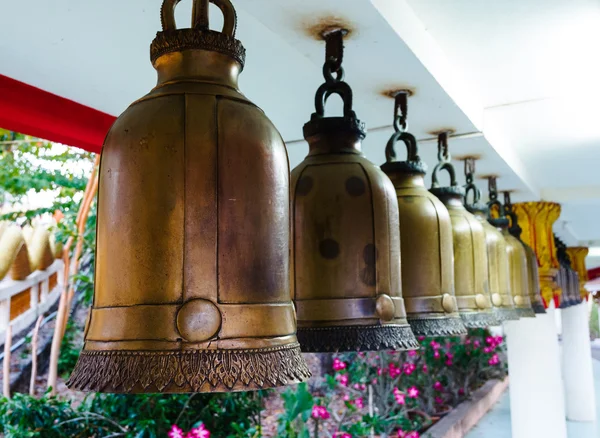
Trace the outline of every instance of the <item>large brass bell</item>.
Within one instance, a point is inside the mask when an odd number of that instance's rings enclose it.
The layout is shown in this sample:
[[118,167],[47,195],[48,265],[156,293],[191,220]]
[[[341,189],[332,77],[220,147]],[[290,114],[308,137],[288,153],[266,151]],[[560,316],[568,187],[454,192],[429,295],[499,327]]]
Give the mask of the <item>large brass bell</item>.
[[509,276],[511,284],[511,290],[516,311],[520,317],[536,317],[531,305],[529,289],[528,264],[526,252],[524,247],[519,240],[510,233],[509,228],[510,223],[507,217],[503,206],[497,198],[496,177],[489,177],[489,208],[497,211],[498,217],[489,219],[490,223],[498,228],[505,239],[509,263]]
[[[395,96],[394,131],[386,146],[386,163],[380,167],[390,178],[395,188],[399,206],[402,264],[402,288],[409,322],[415,335],[432,336],[456,335],[465,333],[464,325],[459,315],[454,290],[452,227],[448,210],[438,199],[425,188],[424,177],[427,166],[419,159],[416,140],[412,134],[406,132],[407,92],[400,92]],[[395,145],[398,141],[403,142],[408,150],[407,161],[396,161]]]
[[[316,111],[304,126],[304,136],[309,144],[309,155],[292,171],[292,255],[293,275],[292,288],[298,323],[298,337],[303,351],[316,352],[393,349],[402,350],[418,348],[418,344],[408,324],[401,290],[400,269],[400,246],[397,203],[392,183],[379,168],[365,158],[361,151],[361,141],[365,136],[365,127],[357,118],[352,108],[352,90],[343,79],[342,59],[343,31],[337,31],[326,35],[327,55],[324,71],[326,82],[318,89],[315,99]],[[344,102],[344,113],[342,117],[325,117],[325,102],[330,94],[339,94]]]
[[[481,193],[478,187],[474,184],[475,159],[470,157],[465,160],[465,173],[467,181],[465,188],[465,208],[474,215],[481,224],[485,234],[488,265],[488,281],[494,313],[498,322],[519,319],[518,311],[515,310],[510,286],[508,255],[506,249],[506,242],[500,231],[488,222],[489,207],[480,201]],[[468,203],[468,194],[473,191],[473,203]]]
[[[481,328],[499,324],[493,313],[488,281],[488,265],[485,234],[481,224],[464,206],[465,189],[458,184],[448,148],[448,132],[443,132],[438,135],[438,162],[432,173],[432,186],[430,190],[447,208],[451,219],[454,260],[454,270],[455,292],[459,313],[466,327],[471,328]],[[438,172],[445,170],[450,174],[450,185],[441,187],[438,178]]]
[[296,337],[296,324],[289,283],[289,183],[287,153],[280,135],[262,111],[238,91],[238,76],[244,66],[245,50],[235,36],[236,14],[229,0],[210,0],[224,12],[223,32],[208,30],[208,0],[195,0],[192,29],[175,29],[174,9],[179,0],[164,0],[161,14],[163,29],[151,44],[151,60],[158,73],[158,85],[148,94],[131,105],[114,123],[105,141],[100,164],[95,291],[93,304],[85,331],[85,345],[68,385],[77,389],[112,392],[205,392],[261,389],[302,381],[310,377]]
[[504,209],[510,220],[509,232],[521,243],[525,250],[528,268],[527,272],[529,287],[529,294],[532,310],[537,314],[542,314],[546,313],[544,302],[541,293],[537,257],[534,250],[521,239],[522,228],[519,226],[517,214],[513,210],[510,198],[510,192],[504,191]]
[[560,267],[557,274],[557,283],[562,291],[560,304],[559,308],[566,308],[580,303],[578,289],[575,289],[576,278],[574,277],[575,272],[571,267],[571,260],[569,255],[567,252],[567,245],[555,235],[554,237],[557,257]]

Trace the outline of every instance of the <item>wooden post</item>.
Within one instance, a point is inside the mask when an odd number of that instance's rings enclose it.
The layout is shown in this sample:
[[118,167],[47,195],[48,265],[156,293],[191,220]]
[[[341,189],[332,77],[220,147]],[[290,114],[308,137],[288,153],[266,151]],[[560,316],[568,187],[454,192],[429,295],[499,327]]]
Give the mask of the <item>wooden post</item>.
[[31,373],[30,384],[30,390],[29,392],[31,396],[35,396],[35,385],[37,374],[37,368],[38,356],[37,352],[38,348],[38,337],[41,324],[43,319],[43,315],[40,315],[37,320],[34,329],[32,337],[32,343],[31,347],[32,361]]
[[67,307],[68,303],[67,292],[63,289],[60,299],[57,314],[51,348],[48,381],[48,388],[51,388],[51,395],[56,395],[56,387],[58,375],[58,362],[63,334],[64,321],[67,314]]
[[4,349],[3,377],[3,394],[5,398],[10,398],[10,366],[11,358],[12,336],[12,326],[8,325],[6,329],[6,335]]

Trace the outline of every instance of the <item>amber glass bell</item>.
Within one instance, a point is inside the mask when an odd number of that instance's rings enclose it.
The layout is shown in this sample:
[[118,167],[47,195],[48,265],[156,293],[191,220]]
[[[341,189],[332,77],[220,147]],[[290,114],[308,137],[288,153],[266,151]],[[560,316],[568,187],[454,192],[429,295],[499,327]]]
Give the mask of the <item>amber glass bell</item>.
[[[399,208],[402,262],[402,288],[409,322],[415,335],[430,336],[459,335],[467,332],[459,315],[454,289],[452,226],[448,211],[441,201],[425,188],[424,176],[426,172],[426,165],[419,159],[416,140],[412,134],[406,132],[406,106],[407,94],[401,92],[396,97],[394,123],[395,131],[386,145],[386,163],[380,167],[390,178],[395,188]],[[394,148],[398,141],[403,142],[408,150],[407,161],[395,161],[396,155]]]
[[[358,120],[352,108],[352,90],[343,80],[341,62],[342,32],[327,35],[328,56],[333,52],[331,44],[338,48],[339,54],[327,58],[324,69],[326,81],[317,91],[315,100],[316,111],[304,126],[304,136],[309,144],[309,155],[292,172],[292,230],[293,296],[298,318],[298,336],[303,352],[323,352],[390,349],[396,350],[417,349],[418,344],[408,324],[401,290],[400,269],[400,246],[397,203],[393,186],[385,174],[361,153],[361,141],[365,136],[364,124]],[[324,108],[328,95],[338,93],[344,101],[344,115],[340,117],[326,117]]]
[[176,30],[173,11],[178,0],[164,0],[161,17],[163,28],[151,45],[151,60],[158,73],[158,85],[147,95],[131,105],[115,122],[106,138],[100,163],[95,290],[93,304],[85,331],[85,345],[68,385],[76,389],[109,392],[208,392],[250,390],[279,386],[308,379],[309,373],[297,342],[294,309],[290,296],[289,273],[289,181],[286,149],[278,132],[263,112],[238,91],[237,78],[244,65],[245,50],[234,36],[237,16],[229,0],[213,0],[224,14],[223,32],[208,30],[208,0],[194,0],[193,28]]
[[[509,265],[505,239],[499,230],[488,222],[489,209],[486,204],[480,202],[481,196],[480,190],[474,183],[474,158],[466,158],[465,163],[465,170],[467,181],[465,199],[465,206],[481,224],[485,234],[488,265],[488,281],[494,313],[498,322],[519,319],[518,312],[515,310],[510,286]],[[468,202],[469,192],[473,192],[473,202]]]
[[[455,292],[459,313],[466,327],[471,328],[482,328],[499,323],[493,313],[488,281],[488,265],[485,236],[483,228],[478,220],[470,213],[466,209],[463,204],[465,193],[464,188],[458,185],[448,149],[447,138],[447,132],[439,134],[438,141],[438,162],[432,173],[432,186],[430,190],[447,208],[451,219],[454,262],[454,272]],[[438,172],[445,170],[450,174],[450,185],[441,187],[438,178]]]
[[522,230],[518,222],[518,218],[516,214],[513,210],[509,192],[504,192],[504,209],[510,220],[509,232],[523,245],[526,255],[528,268],[527,272],[529,287],[529,294],[532,310],[537,314],[542,314],[546,313],[544,302],[541,295],[537,257],[533,249],[522,240],[521,237]]

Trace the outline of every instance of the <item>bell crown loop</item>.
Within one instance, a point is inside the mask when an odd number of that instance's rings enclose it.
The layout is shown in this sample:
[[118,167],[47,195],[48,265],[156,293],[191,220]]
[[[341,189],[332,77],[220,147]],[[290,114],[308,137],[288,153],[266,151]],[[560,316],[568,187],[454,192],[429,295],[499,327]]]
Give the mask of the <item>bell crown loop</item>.
[[[475,157],[468,157],[464,159],[465,167],[464,165],[466,182],[464,189],[465,189],[464,202],[465,208],[472,213],[483,213],[487,215],[488,207],[481,202],[481,191],[474,182],[475,166]],[[473,202],[469,203],[468,198],[471,191],[473,194]]]
[[[324,34],[326,49],[326,58],[323,68],[323,74],[325,81],[317,90],[315,96],[315,112],[311,115],[311,120],[304,125],[303,132],[305,139],[321,133],[346,131],[355,134],[361,141],[366,135],[366,124],[358,119],[353,109],[353,95],[351,87],[344,80],[344,71],[342,66],[343,56],[343,38],[348,32],[343,29],[336,29]],[[333,93],[340,96],[343,102],[343,117],[325,117],[325,108],[327,100]]]
[[[455,169],[451,161],[451,156],[449,152],[447,140],[448,134],[447,132],[443,132],[438,135],[438,163],[434,168],[432,174],[432,181],[431,192],[437,195],[451,195],[463,197],[465,196],[465,191],[457,182]],[[439,182],[437,173],[443,170],[447,171],[450,177],[450,186],[442,187]]]
[[510,196],[510,192],[504,190],[504,211],[505,215],[509,221],[509,232],[518,239],[521,240],[522,229],[519,225],[517,216],[513,209]]
[[[407,117],[408,106],[407,101],[409,94],[409,90],[402,90],[395,94],[394,114],[393,123],[394,131],[387,143],[385,148],[386,162],[380,167],[385,171],[397,171],[409,173],[419,173],[424,175],[427,170],[426,164],[422,162],[418,154],[418,146],[416,138],[407,131],[408,126]],[[397,155],[395,149],[396,142],[403,142],[407,149],[407,161],[396,161]]]
[[[193,0],[192,27],[187,29],[177,29],[174,12],[177,5],[181,0],[163,0],[161,11],[161,19],[162,31],[158,32],[150,47],[150,55],[153,65],[159,57],[169,53],[195,49],[213,51],[228,55],[237,61],[243,70],[245,62],[246,51],[241,42],[235,38],[237,26],[237,17],[234,7],[229,0]],[[209,30],[209,20],[208,16],[209,2],[214,4],[223,12],[224,22],[221,32]]]

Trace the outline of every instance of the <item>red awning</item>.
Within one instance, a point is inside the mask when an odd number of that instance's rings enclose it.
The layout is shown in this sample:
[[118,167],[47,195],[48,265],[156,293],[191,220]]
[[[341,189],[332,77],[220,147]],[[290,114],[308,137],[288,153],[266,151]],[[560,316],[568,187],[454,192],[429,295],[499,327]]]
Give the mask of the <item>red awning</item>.
[[0,127],[5,129],[80,148],[96,153],[100,151],[107,132],[114,121],[115,117],[16,80],[0,75]]

